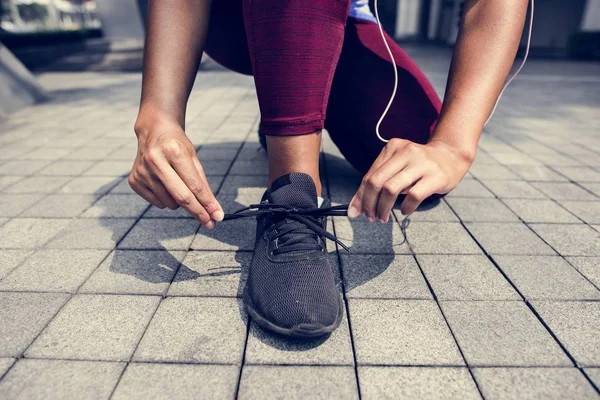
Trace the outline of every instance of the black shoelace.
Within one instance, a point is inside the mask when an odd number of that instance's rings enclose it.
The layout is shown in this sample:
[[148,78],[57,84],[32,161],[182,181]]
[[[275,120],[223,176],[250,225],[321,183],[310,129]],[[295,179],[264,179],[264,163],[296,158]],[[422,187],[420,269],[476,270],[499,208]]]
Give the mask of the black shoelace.
[[[347,216],[348,205],[342,205],[317,208],[297,208],[287,205],[264,203],[259,203],[243,208],[231,214],[226,214],[223,220],[231,220],[250,217],[265,216],[273,219],[273,224],[269,229],[274,232],[272,238],[275,242],[274,254],[308,251],[318,251],[322,250],[321,235],[337,243],[348,252],[347,246],[322,227],[317,218],[329,216]],[[298,223],[288,223],[294,221]]]

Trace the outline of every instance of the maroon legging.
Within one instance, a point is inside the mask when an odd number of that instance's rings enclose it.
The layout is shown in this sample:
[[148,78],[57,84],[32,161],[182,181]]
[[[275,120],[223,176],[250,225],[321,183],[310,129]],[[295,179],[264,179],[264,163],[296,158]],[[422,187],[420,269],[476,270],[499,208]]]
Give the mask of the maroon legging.
[[[393,84],[393,73],[390,60],[375,23],[348,17],[349,0],[214,0],[212,8],[206,51],[213,59],[227,68],[241,73],[254,75],[261,114],[261,130],[267,135],[296,135],[312,133],[325,128],[346,159],[360,172],[366,173],[384,145],[375,135],[375,126],[389,99]],[[399,88],[391,108],[380,128],[383,138],[402,138],[426,144],[442,104],[431,84],[412,59],[390,38],[386,37],[394,55],[399,76]]]

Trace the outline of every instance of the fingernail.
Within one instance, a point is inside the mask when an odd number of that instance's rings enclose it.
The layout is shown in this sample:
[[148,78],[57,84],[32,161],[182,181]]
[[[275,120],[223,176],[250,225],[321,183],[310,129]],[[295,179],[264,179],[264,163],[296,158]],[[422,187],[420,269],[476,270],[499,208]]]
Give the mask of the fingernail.
[[212,220],[208,222],[204,226],[210,230],[212,230],[214,228],[215,224]]
[[369,222],[374,222],[375,220],[375,218],[368,216],[367,219]]
[[387,219],[379,219],[379,222],[384,224],[387,223]]
[[348,217],[350,218],[354,218],[358,217],[359,213],[358,209],[353,206],[350,206],[348,209]]
[[224,214],[222,210],[217,210],[210,216],[216,221],[222,221],[224,217]]

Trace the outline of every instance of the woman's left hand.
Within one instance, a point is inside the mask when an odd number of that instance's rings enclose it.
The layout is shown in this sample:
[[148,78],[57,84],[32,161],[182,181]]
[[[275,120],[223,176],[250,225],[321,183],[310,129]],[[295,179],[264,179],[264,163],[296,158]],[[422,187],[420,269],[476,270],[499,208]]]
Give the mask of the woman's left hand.
[[391,139],[386,145],[365,176],[349,207],[348,216],[352,218],[364,213],[369,221],[373,222],[377,219],[382,222],[387,222],[397,198],[400,194],[407,194],[400,208],[403,215],[408,215],[415,211],[421,202],[433,194],[445,194],[455,188],[464,176],[472,163],[472,157],[466,156],[450,145],[441,141],[432,141],[424,145],[401,139]]

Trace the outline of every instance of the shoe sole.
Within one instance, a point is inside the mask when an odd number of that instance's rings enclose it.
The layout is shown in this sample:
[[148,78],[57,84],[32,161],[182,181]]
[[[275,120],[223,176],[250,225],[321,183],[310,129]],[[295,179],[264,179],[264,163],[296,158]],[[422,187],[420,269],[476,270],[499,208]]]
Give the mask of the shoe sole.
[[339,313],[334,323],[329,326],[324,326],[316,329],[306,327],[310,324],[303,324],[295,326],[292,328],[286,328],[278,326],[269,321],[254,310],[252,303],[248,295],[246,290],[244,290],[243,299],[247,312],[256,323],[263,328],[281,335],[297,338],[315,338],[329,334],[339,327],[343,317],[343,313],[344,303],[341,295],[338,296],[339,306]]

